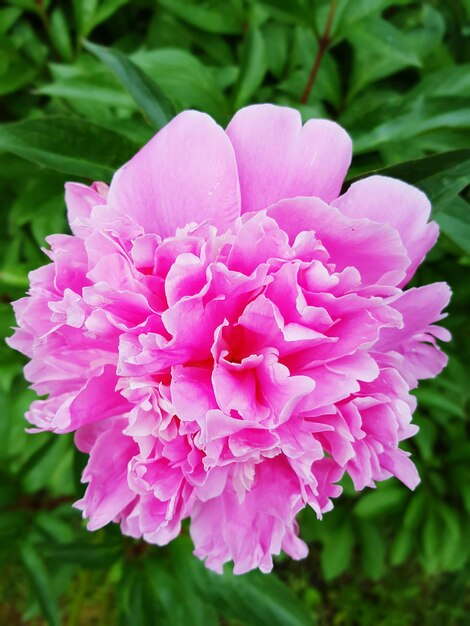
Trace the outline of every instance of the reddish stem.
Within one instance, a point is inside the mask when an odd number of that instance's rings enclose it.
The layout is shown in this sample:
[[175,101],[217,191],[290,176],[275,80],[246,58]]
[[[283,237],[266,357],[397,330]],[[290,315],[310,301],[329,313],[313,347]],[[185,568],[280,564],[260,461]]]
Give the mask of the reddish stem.
[[336,0],[331,0],[329,13],[323,34],[319,40],[319,47],[305,88],[300,101],[301,105],[307,103],[315,81],[321,62],[330,42],[330,34],[333,23],[337,3]]

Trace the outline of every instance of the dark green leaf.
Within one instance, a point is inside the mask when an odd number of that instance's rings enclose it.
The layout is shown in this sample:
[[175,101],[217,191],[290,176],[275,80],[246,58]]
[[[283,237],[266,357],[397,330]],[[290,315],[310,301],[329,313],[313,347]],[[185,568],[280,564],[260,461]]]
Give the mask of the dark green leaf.
[[412,44],[403,32],[395,28],[391,23],[380,18],[358,21],[348,31],[347,36],[355,50],[355,63],[354,63],[349,97],[352,97],[370,83],[383,78],[405,67],[412,66],[420,66],[421,62]]
[[275,574],[266,575],[256,571],[239,576],[233,575],[227,568],[222,576],[208,571],[200,561],[193,557],[191,545],[187,538],[181,537],[170,546],[171,561],[182,582],[183,588],[194,585],[200,595],[222,614],[247,626],[313,626],[314,622],[308,612],[289,587],[280,581]]
[[327,581],[336,577],[345,571],[350,564],[352,556],[352,551],[355,540],[353,527],[350,521],[346,519],[337,526],[326,536],[321,555],[322,570]]
[[242,55],[241,64],[241,71],[235,88],[234,105],[235,109],[241,108],[248,102],[262,82],[267,69],[266,62],[266,53],[264,39],[259,29],[253,28],[247,34]]
[[393,540],[391,548],[390,558],[392,566],[398,566],[404,563],[416,545],[417,541],[417,536],[413,531],[405,527],[398,528],[398,530],[396,535]]
[[50,581],[49,575],[43,562],[35,548],[30,543],[25,541],[21,544],[20,553],[22,562],[29,575],[34,592],[41,607],[44,616],[50,626],[60,626],[59,611]]
[[147,51],[140,51],[133,56],[133,61],[154,80],[158,83],[171,100],[178,104],[180,109],[195,108],[206,112],[218,119],[228,115],[228,105],[225,97],[216,81],[212,72],[200,62],[198,58],[188,52],[183,50],[167,48]]
[[117,166],[127,161],[138,148],[120,134],[102,128],[83,119],[68,117],[51,116],[43,118],[26,120],[12,124],[0,126],[0,149],[58,171],[84,178],[109,180]]
[[80,37],[87,37],[93,29],[108,18],[123,5],[129,2],[129,0],[74,0],[76,20],[78,24],[78,28]]
[[173,106],[160,87],[132,61],[121,51],[101,46],[85,41],[84,46],[98,58],[112,71],[136,102],[151,124],[158,130],[171,120],[175,112]]
[[122,554],[122,543],[116,543],[113,545],[76,541],[72,543],[52,544],[45,547],[44,552],[46,556],[57,564],[64,563],[75,564],[85,568],[98,569],[107,568],[119,559]]
[[242,32],[244,15],[241,2],[221,3],[217,6],[209,7],[200,6],[197,2],[186,0],[160,0],[160,4],[179,17],[191,25],[200,29],[211,33],[238,34]]
[[445,233],[465,250],[468,250],[468,244],[465,228],[468,228],[469,217],[463,201],[455,202],[456,197],[470,182],[470,150],[456,150],[398,164],[363,174],[347,182],[348,185],[364,177],[377,174],[397,178],[418,186],[428,195],[433,207],[433,215],[437,215],[437,219]]
[[443,545],[443,539],[445,535],[443,531],[443,525],[437,512],[430,512],[426,519],[423,530],[423,552],[421,560],[422,565],[426,572],[430,574],[438,571],[441,566],[441,556]]
[[386,572],[386,539],[378,525],[372,522],[362,521],[359,526],[360,532],[361,556],[364,573],[371,579],[376,580],[382,577]]
[[362,496],[354,508],[354,511],[357,516],[363,518],[368,518],[382,515],[401,506],[407,497],[407,493],[403,488],[386,485],[381,485],[375,490],[367,493]]

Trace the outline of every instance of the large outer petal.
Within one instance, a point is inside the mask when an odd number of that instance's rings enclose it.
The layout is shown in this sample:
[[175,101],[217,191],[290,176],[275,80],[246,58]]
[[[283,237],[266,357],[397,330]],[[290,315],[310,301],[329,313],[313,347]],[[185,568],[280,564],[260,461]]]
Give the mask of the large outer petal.
[[351,141],[345,130],[329,120],[310,120],[302,127],[300,114],[294,109],[267,104],[250,106],[239,111],[230,122],[227,131],[236,153],[242,199],[242,213],[260,210],[284,198],[299,196],[317,196],[329,202],[338,196],[351,159]]
[[380,176],[372,176],[354,183],[345,193],[332,203],[346,215],[353,218],[368,218],[379,223],[388,224],[397,230],[406,249],[411,263],[406,273],[406,277],[402,284],[406,284],[410,280],[421,261],[437,240],[439,230],[436,222],[428,222],[431,210],[431,205],[426,195],[413,186],[396,179]]
[[240,214],[238,181],[235,156],[231,145],[223,130],[207,115],[194,111],[187,111],[177,116],[142,148],[135,156],[114,175],[109,191],[108,203],[125,214],[129,215],[149,233],[156,233],[163,237],[174,235],[176,227],[182,227],[191,222],[201,223],[206,220],[215,225],[221,231],[225,231]]

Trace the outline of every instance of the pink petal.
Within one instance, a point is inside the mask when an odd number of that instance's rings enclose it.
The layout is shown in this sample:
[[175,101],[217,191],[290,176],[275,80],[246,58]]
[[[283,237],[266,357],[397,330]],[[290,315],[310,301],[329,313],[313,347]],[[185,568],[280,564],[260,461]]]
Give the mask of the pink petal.
[[127,470],[128,464],[131,459],[138,451],[137,444],[130,438],[121,433],[127,422],[117,421],[99,436],[90,454],[90,458],[82,476],[82,481],[90,483],[84,497],[79,501],[75,503],[75,507],[83,511],[83,516],[89,518],[88,529],[95,530],[102,527],[111,521],[133,500],[136,494],[128,487]]
[[403,326],[399,328],[385,328],[381,330],[379,342],[373,347],[378,351],[386,351],[396,349],[398,345],[411,338],[417,333],[425,331],[431,325],[444,317],[442,311],[450,303],[451,291],[447,283],[440,282],[410,289],[401,294],[398,298],[393,299],[391,304],[403,317]]
[[73,233],[78,236],[86,236],[90,229],[88,223],[93,207],[106,204],[106,199],[108,190],[108,186],[104,183],[95,183],[90,187],[84,184],[68,182],[65,186],[65,198],[67,209],[68,220]]
[[406,277],[402,284],[407,283],[426,254],[437,240],[439,228],[435,222],[428,222],[431,210],[430,202],[424,194],[416,188],[399,180],[381,176],[372,176],[354,183],[347,192],[332,203],[346,215],[353,218],[368,218],[379,223],[388,224],[398,231],[411,263],[406,273]]
[[294,109],[267,104],[252,106],[242,109],[234,116],[227,129],[227,133],[234,147],[237,160],[242,200],[242,213],[260,210],[284,198],[300,196],[317,196],[329,202],[338,196],[351,159],[351,140],[345,131],[335,123],[327,120],[310,120],[302,127],[300,114]]
[[330,254],[330,260],[336,265],[336,271],[340,271],[351,265],[360,271],[363,285],[376,284],[396,285],[404,277],[409,261],[399,237],[393,228],[385,224],[379,224],[367,219],[353,219],[344,215],[337,209],[326,204],[318,198],[297,198],[281,201],[269,208],[267,212],[289,236],[292,241],[300,232],[313,230]]
[[235,158],[233,149],[223,130],[207,115],[194,111],[187,111],[177,116],[165,127],[125,165],[114,175],[109,191],[108,204],[132,217],[149,233],[156,233],[163,237],[174,235],[177,227],[183,227],[189,223],[207,220],[221,231],[225,231],[239,215],[239,191]]

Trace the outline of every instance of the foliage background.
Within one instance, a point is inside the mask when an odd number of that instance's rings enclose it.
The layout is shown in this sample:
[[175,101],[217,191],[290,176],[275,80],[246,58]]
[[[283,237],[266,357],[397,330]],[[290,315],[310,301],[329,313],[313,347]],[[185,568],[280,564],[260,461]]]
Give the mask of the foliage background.
[[[192,555],[187,534],[163,550],[124,538],[114,526],[89,534],[71,503],[84,491],[79,479],[84,460],[67,436],[25,434],[23,414],[33,397],[22,376],[23,359],[0,343],[0,624],[87,626],[167,626],[443,625],[469,624],[470,488],[469,398],[470,211],[467,186],[470,181],[470,2],[466,0],[337,0],[231,0],[227,1],[139,0],[9,0],[0,7],[0,183],[1,187],[0,320],[2,337],[10,335],[13,318],[9,302],[25,293],[28,271],[46,261],[40,249],[47,234],[66,231],[62,184],[67,180],[110,179],[114,168],[124,162],[173,112],[192,107],[208,112],[224,125],[237,108],[251,102],[269,101],[298,107],[304,118],[327,117],[338,120],[353,136],[355,148],[352,176],[382,168],[421,187],[431,197],[442,237],[415,279],[417,283],[446,279],[455,291],[447,324],[453,334],[448,368],[437,380],[419,386],[418,435],[409,445],[423,479],[414,495],[393,479],[358,496],[346,482],[346,494],[320,524],[308,511],[301,515],[301,534],[311,544],[310,557],[298,563],[279,557],[273,575],[212,575]],[[306,103],[300,103],[331,8],[334,13],[327,50]],[[84,39],[108,48],[91,47]]]

